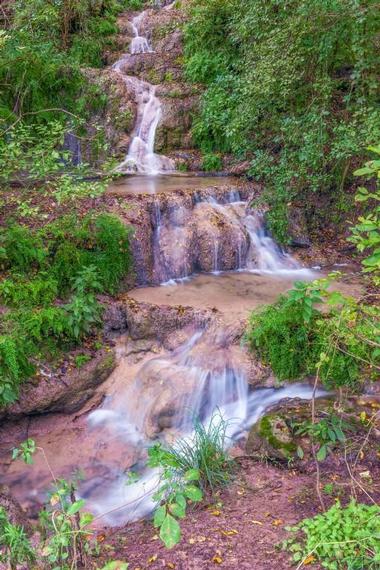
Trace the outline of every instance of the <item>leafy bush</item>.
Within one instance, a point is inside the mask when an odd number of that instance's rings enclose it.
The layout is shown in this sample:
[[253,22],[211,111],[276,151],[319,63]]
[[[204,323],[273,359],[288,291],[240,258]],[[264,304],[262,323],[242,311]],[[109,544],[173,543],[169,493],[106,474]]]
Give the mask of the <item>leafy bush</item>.
[[191,437],[181,439],[169,449],[167,451],[172,457],[178,468],[184,471],[195,469],[199,472],[199,480],[201,487],[205,490],[209,490],[214,491],[230,482],[233,468],[233,463],[226,450],[226,433],[227,425],[225,421],[219,413],[215,413],[206,425],[199,420],[195,420],[193,433]]
[[29,271],[33,266],[38,267],[44,262],[45,253],[43,249],[41,240],[26,227],[18,225],[14,225],[0,232],[0,242],[4,250],[4,259],[7,265],[12,267],[12,269],[25,273]]
[[28,464],[33,464],[33,456],[36,451],[42,451],[46,465],[53,477],[53,488],[45,507],[39,514],[39,519],[42,532],[40,538],[40,542],[34,550],[30,550],[31,559],[36,561],[38,567],[55,570],[74,570],[87,566],[86,559],[93,549],[94,545],[91,541],[93,534],[88,527],[94,517],[90,514],[81,511],[85,503],[83,499],[77,500],[75,495],[77,487],[75,481],[71,482],[56,478],[42,448],[37,447],[33,439],[29,439],[21,444],[19,448],[13,448],[12,459],[22,458]]
[[0,283],[0,296],[6,305],[20,308],[40,305],[45,306],[51,304],[58,295],[58,283],[56,279],[50,275],[41,271],[36,278],[27,281],[17,277],[5,279]]
[[0,229],[0,242],[3,246],[2,255],[4,265],[8,270],[8,274],[0,284],[0,297],[9,310],[0,317],[0,407],[17,399],[20,384],[35,370],[31,362],[32,357],[50,357],[56,355],[59,351],[78,343],[101,322],[102,307],[95,297],[97,293],[114,292],[130,268],[129,231],[119,219],[107,214],[87,215],[82,221],[73,216],[64,217],[38,230],[31,230],[22,226],[12,226]]
[[205,86],[200,112],[194,121],[193,137],[204,153],[219,151],[234,153],[239,159],[246,158],[251,161],[250,175],[265,183],[263,198],[271,207],[270,228],[277,238],[286,241],[288,237],[288,213],[294,200],[301,200],[307,211],[312,212],[313,194],[322,193],[330,197],[328,212],[331,216],[331,201],[335,202],[337,214],[342,215],[338,207],[344,190],[350,181],[350,167],[363,153],[364,147],[380,139],[380,118],[376,80],[379,70],[379,60],[376,53],[376,39],[379,27],[379,15],[375,0],[354,2],[350,0],[294,0],[287,2],[260,0],[248,3],[243,0],[191,0],[189,4],[189,22],[185,28],[186,73],[190,80]]
[[[354,389],[364,373],[374,376],[374,370],[379,370],[380,356],[378,342],[380,331],[380,312],[378,308],[359,303],[348,297],[343,297],[340,293],[327,291],[331,281],[322,279],[309,284],[296,281],[295,288],[286,295],[281,296],[277,302],[252,313],[246,337],[251,349],[256,351],[266,364],[270,364],[278,380],[296,380],[317,372],[322,381],[328,388],[346,385]],[[327,303],[328,311],[322,312],[317,306],[323,301]]]
[[29,360],[31,353],[31,343],[23,337],[9,334],[0,334],[0,341],[0,406],[6,405],[13,402],[17,399],[21,382],[34,372],[34,366]]
[[164,446],[159,443],[150,448],[148,466],[160,469],[161,475],[161,484],[153,499],[159,503],[154,516],[154,526],[160,529],[160,538],[169,549],[179,542],[181,535],[180,525],[176,519],[185,518],[187,506],[187,499],[197,502],[202,500],[204,491],[209,490],[214,491],[230,482],[233,465],[232,460],[225,451],[226,443],[226,423],[218,412],[209,421],[208,425],[202,424],[199,420],[195,421],[193,436],[178,440],[173,446]]
[[[358,223],[352,229],[352,236],[348,239],[357,245],[358,252],[364,252],[371,254],[363,260],[364,271],[373,274],[375,285],[380,285],[380,204],[380,185],[379,181],[380,177],[380,160],[378,159],[366,163],[364,167],[353,173],[357,176],[364,176],[367,178],[375,178],[376,188],[374,192],[370,192],[365,187],[360,187],[355,198],[357,202],[365,203],[369,205],[374,204],[366,216],[359,217]],[[380,145],[375,147],[369,147],[369,149],[380,156]]]
[[323,567],[331,570],[348,569],[352,570],[377,569],[380,564],[380,543],[378,538],[380,534],[380,508],[377,504],[370,506],[358,503],[353,498],[348,506],[342,507],[339,501],[326,512],[302,521],[296,526],[286,529],[297,535],[284,542],[282,546],[293,553],[293,560],[297,562],[309,560],[308,564],[315,560],[319,561]]
[[207,172],[216,171],[220,171],[222,168],[222,161],[220,155],[213,153],[208,153],[210,154],[205,154],[202,159],[202,170],[206,171]]
[[[338,443],[343,444],[346,440],[345,432],[354,430],[354,426],[344,421],[339,417],[334,414],[330,414],[326,417],[321,419],[314,423],[306,420],[302,422],[292,422],[292,428],[295,435],[308,436],[314,441],[319,444],[319,448],[315,458],[319,461],[323,461],[326,457]],[[303,450],[301,446],[298,446],[297,452],[299,456],[303,456]]]

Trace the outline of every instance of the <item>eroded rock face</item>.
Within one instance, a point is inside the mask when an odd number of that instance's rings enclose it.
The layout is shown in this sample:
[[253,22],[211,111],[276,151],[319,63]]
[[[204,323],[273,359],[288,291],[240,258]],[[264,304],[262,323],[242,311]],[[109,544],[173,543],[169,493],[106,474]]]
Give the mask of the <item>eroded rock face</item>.
[[0,485],[0,509],[4,509],[8,519],[11,524],[15,525],[22,526],[27,533],[30,529],[30,525],[26,514],[16,499],[12,495],[9,488],[5,485]]
[[70,372],[63,378],[49,377],[41,377],[36,385],[29,382],[22,385],[20,396],[17,402],[0,411],[0,420],[17,419],[24,416],[52,412],[73,413],[82,407],[85,402],[94,394],[97,387],[107,379],[116,366],[114,352],[103,349],[95,357],[81,368]]
[[210,323],[214,317],[211,311],[203,311],[195,309],[192,307],[156,305],[138,302],[133,299],[127,297],[124,302],[125,312],[129,335],[133,340],[154,338],[164,344],[167,338],[173,333],[190,325],[197,327],[203,327]]
[[[238,268],[246,256],[248,248],[248,235],[238,218],[243,215],[258,187],[237,179],[236,184],[224,183],[222,178],[219,186],[189,190],[181,190],[181,178],[178,177],[178,189],[169,193],[130,195],[126,195],[126,207],[122,215],[125,223],[133,226],[134,231],[131,237],[131,246],[137,285],[159,284],[174,278],[185,277],[196,271],[228,270]],[[235,205],[228,203],[240,199],[247,204]],[[119,204],[118,215],[121,209]]]

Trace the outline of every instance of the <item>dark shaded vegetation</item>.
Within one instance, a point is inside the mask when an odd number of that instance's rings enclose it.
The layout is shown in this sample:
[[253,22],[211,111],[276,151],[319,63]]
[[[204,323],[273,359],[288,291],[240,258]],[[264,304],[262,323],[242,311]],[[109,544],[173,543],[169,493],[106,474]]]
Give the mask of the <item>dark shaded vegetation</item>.
[[20,383],[32,373],[38,360],[52,358],[63,349],[76,345],[100,323],[102,308],[96,297],[97,293],[115,293],[122,279],[130,270],[129,239],[129,230],[119,219],[108,214],[88,215],[81,220],[72,214],[46,225],[41,229],[33,231],[25,226],[13,225],[2,229],[0,233],[0,251],[2,268],[5,276],[0,285],[0,299],[5,308],[0,319],[0,368],[1,372],[0,395],[0,405],[8,404],[17,398]]
[[[352,182],[353,167],[368,144],[375,144],[380,136],[379,87],[378,83],[379,67],[378,46],[380,30],[380,18],[377,1],[373,0],[311,0],[288,0],[284,2],[257,0],[248,3],[241,0],[190,0],[190,19],[185,36],[186,69],[188,78],[205,86],[200,115],[196,117],[193,132],[196,141],[206,155],[214,151],[231,152],[239,159],[250,159],[250,176],[266,184],[263,199],[270,207],[268,222],[277,239],[283,242],[288,241],[288,212],[294,202],[301,203],[306,212],[321,217],[334,215],[336,220],[345,221],[351,198],[344,193]],[[329,210],[320,214],[315,206],[315,196],[328,198]]]

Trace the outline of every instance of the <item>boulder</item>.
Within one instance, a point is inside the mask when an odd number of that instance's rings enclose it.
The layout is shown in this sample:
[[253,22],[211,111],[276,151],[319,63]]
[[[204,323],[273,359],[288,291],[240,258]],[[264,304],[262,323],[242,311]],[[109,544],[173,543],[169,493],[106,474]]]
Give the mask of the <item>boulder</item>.
[[255,426],[251,430],[249,434],[246,446],[246,450],[249,455],[258,454],[267,456],[274,459],[285,460],[295,457],[297,446],[294,439],[286,417],[278,413],[264,415]]
[[116,366],[114,351],[109,349],[102,349],[92,359],[81,368],[70,371],[62,378],[53,375],[39,378],[37,382],[27,382],[22,386],[20,396],[17,402],[0,410],[0,420],[15,420],[24,416],[51,412],[72,413],[80,409],[89,398],[94,394],[97,387],[107,379]]

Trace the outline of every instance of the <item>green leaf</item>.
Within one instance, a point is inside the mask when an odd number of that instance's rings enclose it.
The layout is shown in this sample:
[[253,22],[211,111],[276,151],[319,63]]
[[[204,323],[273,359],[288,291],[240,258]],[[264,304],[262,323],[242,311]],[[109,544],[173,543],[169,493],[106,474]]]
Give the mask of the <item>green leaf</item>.
[[180,527],[178,523],[174,517],[169,514],[167,514],[161,526],[160,533],[160,537],[163,542],[168,549],[174,547],[180,540],[181,536],[181,532]]
[[191,501],[195,502],[198,502],[202,500],[203,496],[203,494],[200,488],[195,486],[196,485],[189,485],[185,487],[184,492],[187,498],[188,497]]
[[71,516],[75,514],[84,506],[85,502],[83,499],[79,499],[81,500],[76,501],[69,506],[66,513],[69,516]]
[[94,515],[93,515],[90,513],[82,513],[80,517],[80,526],[81,528],[90,524],[94,519]]
[[183,506],[178,504],[179,503],[171,503],[169,507],[170,512],[175,516],[179,518],[184,518],[186,513],[186,505],[184,508]]
[[166,506],[162,505],[157,508],[154,514],[153,524],[155,528],[157,528],[161,526],[165,518],[166,514]]
[[304,455],[304,452],[301,446],[298,446],[297,449],[297,454],[300,459],[303,459]]
[[191,481],[198,481],[200,478],[200,474],[198,469],[191,469],[187,471],[186,471],[184,476],[185,480],[186,481],[190,482]]
[[181,506],[186,509],[187,504],[186,503],[186,499],[184,495],[180,493],[177,493],[175,497],[175,501]]
[[327,447],[326,445],[322,445],[318,451],[316,455],[318,461],[322,461],[326,458],[327,454]]

